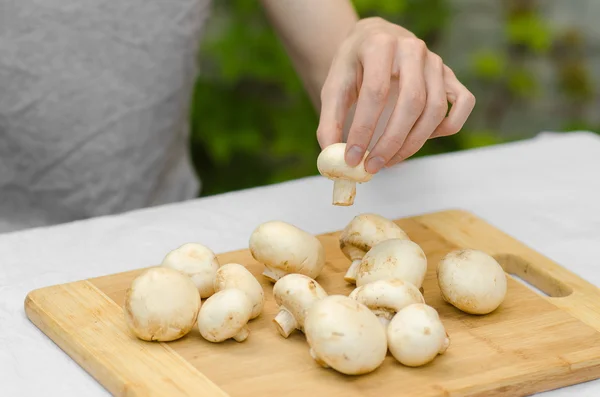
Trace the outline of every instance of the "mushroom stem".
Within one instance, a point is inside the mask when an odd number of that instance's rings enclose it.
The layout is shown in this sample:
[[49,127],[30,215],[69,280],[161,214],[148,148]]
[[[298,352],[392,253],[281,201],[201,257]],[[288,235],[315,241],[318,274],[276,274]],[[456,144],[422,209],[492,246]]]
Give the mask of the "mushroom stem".
[[233,339],[238,342],[242,342],[246,340],[248,337],[250,332],[248,326],[244,326],[237,334],[233,336]]
[[357,260],[353,260],[344,277],[345,280],[350,283],[355,283],[356,281],[356,274],[359,267],[361,263],[361,259],[355,259]]
[[298,324],[293,315],[289,311],[282,307],[279,312],[273,320],[276,325],[279,332],[283,337],[288,338],[292,331],[296,329]]
[[329,368],[329,366],[322,360],[317,356],[313,348],[309,349],[310,355],[316,362],[316,363],[324,368]]
[[287,273],[280,271],[277,270],[279,269],[272,269],[268,267],[265,267],[265,269],[262,274],[264,277],[273,282],[277,281]]
[[353,205],[356,192],[356,182],[351,180],[343,179],[334,179],[333,198],[333,205],[344,206],[348,206]]
[[382,325],[383,325],[386,329],[389,324],[395,313],[391,312],[390,310],[380,309],[372,309],[373,312],[377,317]]

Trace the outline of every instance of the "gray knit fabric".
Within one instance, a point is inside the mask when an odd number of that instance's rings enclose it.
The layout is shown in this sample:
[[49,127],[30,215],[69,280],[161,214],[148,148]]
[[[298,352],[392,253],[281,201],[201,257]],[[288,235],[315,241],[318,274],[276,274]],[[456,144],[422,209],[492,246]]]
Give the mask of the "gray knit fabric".
[[187,127],[189,103],[196,74],[196,55],[204,24],[209,14],[210,0],[0,0],[0,232],[59,223],[192,198],[197,194],[199,185],[193,172],[187,150]]

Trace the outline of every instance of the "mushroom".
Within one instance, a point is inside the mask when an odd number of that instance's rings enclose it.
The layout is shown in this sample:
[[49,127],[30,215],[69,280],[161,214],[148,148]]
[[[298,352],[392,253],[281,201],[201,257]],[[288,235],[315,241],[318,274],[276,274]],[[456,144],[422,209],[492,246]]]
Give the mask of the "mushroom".
[[234,288],[239,289],[246,293],[253,305],[250,319],[254,319],[260,315],[264,306],[265,301],[263,288],[258,281],[246,267],[237,263],[228,263],[220,267],[215,274],[214,287],[215,292],[227,289]]
[[305,231],[288,223],[280,221],[268,221],[258,226],[251,234],[249,242],[249,248],[253,258],[265,266],[263,274],[270,281],[275,282],[285,275],[292,273],[302,274],[314,279],[320,274],[325,264],[325,250],[319,239]]
[[324,368],[330,368],[347,375],[359,375],[371,372],[378,368],[383,362],[387,354],[387,343],[385,330],[374,313],[366,306],[346,296],[340,295],[331,295],[313,303],[306,316],[304,326],[306,338],[310,348],[310,354],[315,361]]
[[389,349],[394,358],[402,364],[407,366],[414,367],[424,365],[432,361],[437,355],[445,353],[450,344],[450,339],[435,309],[423,303],[414,303],[403,308],[392,318],[387,329],[387,337]]
[[308,310],[315,301],[322,299],[328,296],[327,292],[314,280],[307,276],[299,274],[288,274],[277,281],[273,287],[273,293],[275,301],[279,308],[279,312],[273,320],[280,334],[286,339],[296,329],[303,331],[304,321]]
[[370,213],[365,213],[354,217],[341,232],[339,240],[340,249],[346,257],[352,261],[345,276],[345,280],[351,283],[355,283],[355,278],[357,269],[364,255],[375,245],[383,240],[395,238],[409,240],[408,236],[397,224],[390,220],[379,215]]
[[423,251],[420,246],[411,240],[399,239],[387,239],[375,245],[366,253],[357,269],[356,278],[356,285],[361,286],[377,280],[393,278],[397,278],[411,283],[419,289],[421,288],[427,269],[427,260]]
[[395,278],[393,279],[383,279],[372,282],[356,288],[350,293],[349,297],[367,306],[379,319],[382,324],[387,327],[390,321],[397,312],[409,305],[415,303],[425,303],[424,297],[421,293],[412,283],[406,282],[400,279]]
[[204,302],[199,312],[198,319],[198,328],[203,338],[214,343],[222,342],[231,338],[238,342],[242,342],[246,340],[249,334],[249,330],[247,324],[251,317],[253,305],[246,293],[238,289],[232,288],[230,289],[225,289],[215,293]]
[[364,161],[369,153],[368,149],[358,166],[352,167],[348,166],[345,160],[346,143],[336,143],[328,146],[321,151],[317,159],[317,167],[320,174],[334,181],[333,196],[332,205],[347,206],[353,205],[356,192],[356,183],[362,183],[370,181],[373,176],[365,170]]
[[128,327],[137,338],[148,341],[161,341],[166,342],[178,339],[186,335],[194,327],[201,305],[201,300],[198,290],[190,278],[175,270],[164,267],[154,267],[146,270],[134,279],[126,292],[123,309],[126,323]]
[[438,284],[440,288],[442,299],[464,312],[479,315],[487,314],[495,310],[504,300],[507,290],[507,280],[505,272],[498,262],[491,256],[479,250],[469,249],[461,249],[450,252],[443,257],[438,264],[437,271]]
[[214,293],[213,282],[216,272],[219,267],[219,263],[213,251],[201,244],[197,243],[186,243],[176,249],[169,252],[162,261],[162,266],[170,267],[183,273],[189,276],[199,290],[201,298],[206,298],[210,296]]

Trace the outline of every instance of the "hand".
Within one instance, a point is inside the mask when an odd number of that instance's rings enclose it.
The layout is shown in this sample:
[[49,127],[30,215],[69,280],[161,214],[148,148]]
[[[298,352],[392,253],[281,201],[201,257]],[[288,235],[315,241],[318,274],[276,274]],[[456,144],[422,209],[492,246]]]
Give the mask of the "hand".
[[[360,21],[340,47],[332,63],[321,93],[321,115],[317,136],[321,148],[342,141],[343,127],[350,107],[356,102],[356,110],[348,136],[345,158],[348,165],[354,166],[358,165],[370,143],[378,121],[388,101],[389,92],[392,83],[399,85],[398,99],[382,135],[370,152],[365,162],[366,171],[375,175],[382,167],[394,165],[415,154],[428,139],[455,134],[461,129],[475,105],[475,99],[471,92],[460,83],[450,68],[446,66],[438,55],[428,50],[426,44],[406,29],[379,18],[368,18]],[[448,101],[453,105],[448,115]]]

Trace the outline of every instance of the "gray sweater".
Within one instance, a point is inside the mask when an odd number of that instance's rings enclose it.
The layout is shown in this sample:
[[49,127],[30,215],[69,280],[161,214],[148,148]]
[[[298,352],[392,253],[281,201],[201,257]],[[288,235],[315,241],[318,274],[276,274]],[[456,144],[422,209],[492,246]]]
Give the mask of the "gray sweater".
[[196,54],[203,26],[209,13],[210,0],[0,0],[0,232],[53,224],[188,199],[197,195],[199,185],[188,157],[187,136],[188,107],[196,74]]

